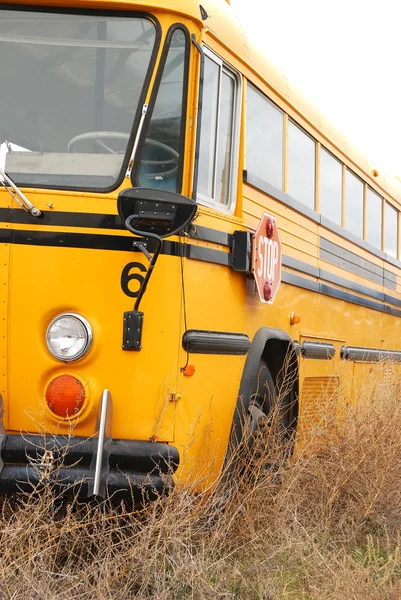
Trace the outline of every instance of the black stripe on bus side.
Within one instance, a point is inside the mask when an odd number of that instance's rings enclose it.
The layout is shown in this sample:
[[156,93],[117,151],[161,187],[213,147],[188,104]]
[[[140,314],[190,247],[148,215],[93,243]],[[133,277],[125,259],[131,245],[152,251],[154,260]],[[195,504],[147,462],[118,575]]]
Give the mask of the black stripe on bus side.
[[[53,232],[0,229],[0,243],[12,243],[25,245],[77,248],[124,251],[140,251],[132,246],[133,238],[126,236]],[[319,293],[361,306],[396,316],[401,316],[401,310],[360,297],[316,281],[283,271],[282,276],[282,281],[298,287]],[[189,244],[183,244],[166,240],[163,245],[162,253],[166,255],[179,256],[226,266],[232,266],[232,254],[226,252]],[[384,300],[401,305],[401,300],[386,295]],[[354,282],[343,281],[348,283],[347,287],[351,288]]]
[[313,277],[319,277],[320,273],[319,267],[310,264],[294,258],[284,255],[282,257],[282,265],[302,273],[307,274]]
[[354,253],[344,249],[344,248],[320,236],[320,258],[325,261],[340,267],[345,270],[395,290],[396,288],[396,275],[380,266],[365,259]]
[[[139,249],[133,247],[133,238],[127,236],[57,232],[12,230],[12,243],[23,245],[60,247],[103,250],[126,251],[139,251]],[[162,254],[174,256],[180,256],[226,266],[231,266],[232,262],[231,254],[226,252],[198,246],[165,240],[163,244]],[[2,239],[0,234],[0,241],[9,242],[11,238]],[[9,237],[11,231],[0,229],[0,232],[7,232]],[[152,251],[149,242],[147,247]]]
[[[48,210],[43,212],[42,216],[39,220],[35,219],[22,209],[12,209],[0,208],[0,222],[5,222],[29,225],[36,224],[47,226],[58,226],[88,228],[105,229],[116,230],[120,231],[125,229],[124,225],[119,215],[107,214],[85,213],[74,213]],[[193,225],[189,233],[189,237],[195,239],[231,247],[232,243],[232,235],[222,231],[203,226]]]
[[[39,232],[34,230],[20,232],[17,236],[14,232],[15,243],[24,244],[117,250],[127,251],[132,250],[130,237],[67,233]],[[283,265],[297,271],[343,287],[376,299],[396,305],[401,307],[401,300],[342,277],[336,275],[305,262],[283,255]],[[124,231],[124,227],[118,215],[111,215],[87,213],[53,212],[45,211],[43,219],[39,220],[41,224],[118,230]],[[232,258],[231,254],[207,248],[202,248],[188,244],[185,257],[228,266],[232,266]],[[230,247],[232,242],[232,235],[218,230],[202,226],[198,226],[189,234],[192,238],[223,245]],[[22,209],[0,208],[0,222],[11,223],[11,221],[21,224],[32,224],[36,221]],[[12,230],[8,229],[0,229],[0,243],[10,243]],[[177,250],[172,251],[174,242],[164,241],[164,254],[180,255]],[[313,286],[307,289],[318,290]],[[89,235],[92,241],[88,239]]]
[[384,302],[385,302],[399,306],[401,306],[401,301],[400,299],[390,295],[386,294],[384,294]]
[[7,228],[0,228],[0,243],[8,244],[12,242],[12,230]]
[[351,303],[395,316],[401,317],[401,310],[358,296],[349,293],[316,281],[307,279],[284,271],[281,278],[283,282],[308,290],[323,294],[324,295]]
[[12,212],[8,209],[0,209],[0,221],[5,222],[11,222],[19,224],[32,225],[58,226],[120,230],[125,230],[124,225],[119,215],[86,213],[77,213],[53,211],[43,211],[41,219],[35,219],[22,209],[13,209]]
[[347,279],[315,266],[309,264],[294,258],[283,255],[282,262],[283,266],[288,267],[301,273],[309,275],[330,283],[344,287],[355,292],[360,293],[375,299],[378,300],[399,306],[401,306],[401,299],[391,296],[358,283]]
[[189,237],[203,241],[210,242],[230,247],[232,246],[232,234],[227,233],[222,231],[194,224],[191,229],[189,233]]

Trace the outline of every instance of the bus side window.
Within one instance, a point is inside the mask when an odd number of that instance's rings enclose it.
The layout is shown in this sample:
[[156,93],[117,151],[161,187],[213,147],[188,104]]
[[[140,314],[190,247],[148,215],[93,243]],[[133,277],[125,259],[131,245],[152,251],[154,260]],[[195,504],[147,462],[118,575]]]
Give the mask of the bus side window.
[[182,156],[182,146],[184,130],[184,115],[186,92],[186,58],[188,46],[187,36],[184,30],[175,26],[169,42],[167,42],[168,50],[157,95],[146,136],[138,154],[136,176],[136,184],[142,187],[149,187],[176,192],[181,190]]
[[346,229],[358,237],[363,238],[364,212],[364,185],[363,181],[347,168],[346,173]]
[[284,169],[284,113],[265,96],[248,84],[247,95],[246,154],[246,169],[251,174],[283,191]]
[[320,151],[320,214],[341,227],[342,221],[342,180],[343,176],[342,169],[342,163],[329,152],[321,146]]
[[368,186],[366,201],[366,241],[381,250],[382,246],[382,198]]
[[296,124],[289,119],[288,126],[288,155],[287,159],[288,173],[288,187],[287,191],[289,195],[298,200],[313,210],[315,209],[315,160],[316,145],[315,140]]
[[239,107],[238,98],[239,84],[236,75],[215,55],[205,49],[205,64],[202,106],[200,149],[198,185],[198,200],[203,204],[210,205],[227,210],[233,209],[236,184],[238,149],[238,129]]
[[395,258],[397,258],[398,252],[398,211],[386,201],[385,206],[385,245],[384,249],[386,253]]

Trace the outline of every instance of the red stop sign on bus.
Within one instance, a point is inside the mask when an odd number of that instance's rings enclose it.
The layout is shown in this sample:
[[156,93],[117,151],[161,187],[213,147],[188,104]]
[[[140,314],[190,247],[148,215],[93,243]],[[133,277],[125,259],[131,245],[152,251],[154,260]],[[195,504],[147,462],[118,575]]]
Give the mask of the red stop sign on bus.
[[272,304],[280,284],[281,280],[281,271],[282,253],[281,242],[277,225],[275,218],[265,212],[262,217],[253,239],[252,258],[252,268],[259,294],[260,300],[265,303]]

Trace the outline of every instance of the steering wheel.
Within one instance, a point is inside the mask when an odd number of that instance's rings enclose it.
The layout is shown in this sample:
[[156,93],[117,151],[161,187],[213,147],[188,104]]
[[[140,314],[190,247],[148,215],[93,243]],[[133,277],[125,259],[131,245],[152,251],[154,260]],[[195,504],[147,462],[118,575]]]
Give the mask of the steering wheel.
[[[145,174],[145,178],[154,180],[170,178],[178,171],[179,153],[171,147],[158,140],[150,138],[145,138],[145,145],[161,150],[167,154],[168,158],[164,160],[141,160],[139,164],[150,166],[161,166],[168,168],[160,172]],[[123,141],[127,145],[130,135],[122,132],[104,131],[94,131],[80,134],[70,140],[67,147],[69,153],[76,153],[75,146],[82,141],[93,141],[102,149],[111,154],[119,154],[108,146],[103,140],[110,140]]]
[[105,144],[102,140],[112,140],[121,141],[125,142],[125,147],[129,139],[129,134],[121,132],[105,131],[94,131],[92,132],[87,132],[80,134],[76,136],[70,140],[67,146],[68,152],[72,153],[76,153],[75,147],[79,142],[86,141],[92,141],[96,143],[100,148],[105,149],[108,153],[112,154],[116,154],[118,153]]
[[[140,165],[149,166],[162,166],[166,169],[160,172],[146,173],[144,175],[145,179],[158,180],[163,180],[168,179],[174,176],[178,169],[179,159],[179,153],[171,147],[157,140],[150,138],[145,138],[145,146],[147,145],[165,152],[169,158],[159,160],[147,160],[145,159],[140,161]],[[139,168],[139,175],[140,173],[140,166]]]

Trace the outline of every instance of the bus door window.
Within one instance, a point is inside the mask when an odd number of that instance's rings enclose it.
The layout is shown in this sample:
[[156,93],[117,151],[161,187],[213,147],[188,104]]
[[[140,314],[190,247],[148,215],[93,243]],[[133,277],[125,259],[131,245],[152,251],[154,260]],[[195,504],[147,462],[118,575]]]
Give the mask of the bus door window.
[[203,93],[198,184],[198,200],[203,204],[215,206],[229,211],[232,207],[235,191],[236,176],[237,170],[236,165],[238,153],[238,121],[239,115],[238,104],[239,84],[236,75],[216,56],[205,48],[205,65]]
[[185,118],[187,87],[186,81],[188,46],[188,34],[181,28],[174,27],[167,39],[165,53],[165,60],[156,99],[145,138],[138,153],[135,180],[136,185],[179,192],[181,187],[182,159],[185,124]]

